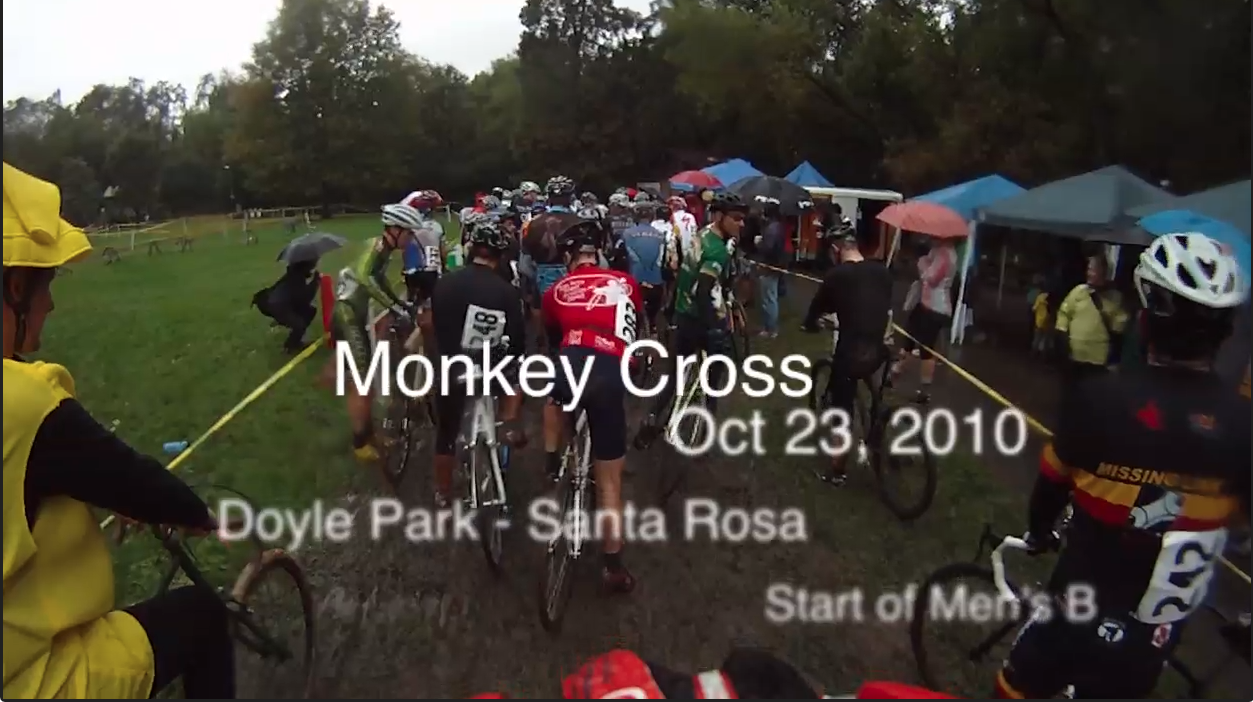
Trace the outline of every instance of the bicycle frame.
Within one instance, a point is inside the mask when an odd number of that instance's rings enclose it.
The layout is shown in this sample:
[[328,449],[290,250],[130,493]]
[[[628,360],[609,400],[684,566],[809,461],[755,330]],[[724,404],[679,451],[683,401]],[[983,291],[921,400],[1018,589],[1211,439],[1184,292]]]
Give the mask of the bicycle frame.
[[[498,424],[495,398],[490,395],[475,397],[468,410],[468,431],[466,431],[466,423],[463,419],[463,430],[459,438],[459,453],[463,465],[468,465],[470,470],[469,508],[473,510],[485,507],[505,505],[505,488],[498,450],[499,444],[496,433],[496,428]],[[479,495],[480,485],[476,465],[466,452],[471,450],[481,442],[487,448],[490,464],[491,477],[498,497],[482,503]],[[473,366],[464,378],[468,382],[476,382],[482,379],[482,372],[477,366]]]
[[160,588],[160,593],[166,593],[180,569],[195,587],[204,588],[217,594],[222,600],[231,618],[243,626],[236,630],[236,638],[256,653],[264,657],[275,657],[282,661],[290,660],[292,653],[286,646],[276,640],[254,622],[250,608],[225,589],[213,586],[204,577],[191,554],[184,545],[181,537],[176,531],[153,526],[153,533],[173,559]]
[[[666,426],[666,438],[672,445],[680,440],[678,435],[680,422],[683,414],[690,406],[699,388],[699,372],[682,387],[682,392],[676,392],[672,401],[671,409]],[[706,355],[703,349],[698,356],[697,370],[705,359]],[[679,365],[676,359],[675,371],[677,375]],[[678,382],[677,376],[674,381]]]

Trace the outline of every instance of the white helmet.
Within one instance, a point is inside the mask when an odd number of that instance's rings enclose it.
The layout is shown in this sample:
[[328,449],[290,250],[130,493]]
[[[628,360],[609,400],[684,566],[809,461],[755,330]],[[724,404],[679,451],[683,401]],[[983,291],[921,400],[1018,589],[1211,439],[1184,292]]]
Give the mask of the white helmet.
[[1204,307],[1215,309],[1226,309],[1240,306],[1248,297],[1248,281],[1243,278],[1237,259],[1216,241],[1202,234],[1192,232],[1168,234],[1157,237],[1140,256],[1134,275],[1137,291],[1145,308],[1153,312],[1158,306],[1153,294],[1154,286]]
[[395,203],[382,206],[382,223],[386,226],[394,226],[414,231],[420,230],[424,225],[424,218],[418,210],[406,204],[400,203]]
[[631,203],[630,198],[624,193],[615,193],[610,196],[608,201],[610,206],[629,207]]
[[521,194],[529,194],[533,193],[537,194],[541,192],[541,190],[538,184],[532,181],[522,181],[520,184],[518,189]]

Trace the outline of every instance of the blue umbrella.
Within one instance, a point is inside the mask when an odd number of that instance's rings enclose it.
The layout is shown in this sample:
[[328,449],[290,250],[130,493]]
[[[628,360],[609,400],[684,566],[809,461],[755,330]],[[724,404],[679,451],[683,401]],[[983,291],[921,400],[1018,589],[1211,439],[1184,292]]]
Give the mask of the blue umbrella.
[[1171,233],[1196,232],[1209,237],[1230,248],[1247,276],[1253,269],[1250,262],[1251,254],[1250,238],[1233,225],[1223,221],[1198,214],[1188,210],[1166,210],[1140,219],[1137,223],[1142,229],[1155,236]]

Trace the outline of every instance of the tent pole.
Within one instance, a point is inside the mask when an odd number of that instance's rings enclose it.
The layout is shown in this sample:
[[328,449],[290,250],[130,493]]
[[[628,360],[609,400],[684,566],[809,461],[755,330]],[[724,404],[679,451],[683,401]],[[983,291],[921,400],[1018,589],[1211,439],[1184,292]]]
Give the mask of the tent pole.
[[972,264],[977,226],[977,222],[970,221],[965,253],[960,272],[961,276],[958,297],[954,304],[952,326],[950,336],[950,343],[955,345],[961,343],[964,339],[965,322],[964,303],[969,271]]
[[885,266],[890,268],[899,247],[901,235],[901,229],[894,226],[892,240],[889,245]]
[[998,286],[997,302],[996,306],[998,311],[1002,308],[1003,293],[1005,284],[1007,258],[1008,240],[1003,242],[1000,259],[1000,270]]

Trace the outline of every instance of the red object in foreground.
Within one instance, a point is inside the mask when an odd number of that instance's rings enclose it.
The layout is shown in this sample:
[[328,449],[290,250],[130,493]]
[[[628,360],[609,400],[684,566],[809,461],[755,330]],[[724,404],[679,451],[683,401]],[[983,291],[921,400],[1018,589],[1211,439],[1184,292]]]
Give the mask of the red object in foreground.
[[328,347],[333,345],[331,338],[332,316],[335,300],[334,286],[331,277],[325,274],[320,274],[320,293],[321,313],[324,330],[326,334]]
[[669,182],[675,183],[685,184],[697,189],[703,188],[712,189],[718,189],[723,187],[721,181],[705,172],[697,170],[690,170],[678,173],[670,177]]
[[856,699],[907,699],[911,700],[926,699],[962,699],[951,695],[931,691],[924,688],[893,682],[874,681],[865,683],[857,690]]
[[968,235],[969,225],[963,217],[952,210],[939,204],[924,201],[912,200],[889,206],[877,215],[878,220],[903,230],[919,233],[938,238],[962,238]]

